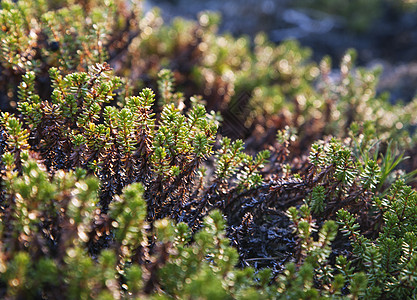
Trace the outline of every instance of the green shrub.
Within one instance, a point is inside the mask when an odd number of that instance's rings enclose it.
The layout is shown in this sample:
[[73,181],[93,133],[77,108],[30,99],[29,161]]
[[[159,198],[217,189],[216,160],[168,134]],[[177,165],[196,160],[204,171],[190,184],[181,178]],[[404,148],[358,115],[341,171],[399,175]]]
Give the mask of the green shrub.
[[415,190],[408,184],[415,176],[413,169],[401,170],[408,155],[415,159],[416,100],[406,105],[390,104],[387,97],[376,93],[379,71],[354,67],[354,51],[349,51],[343,58],[338,76],[330,76],[331,64],[327,58],[317,65],[309,60],[310,52],[291,40],[275,47],[261,34],[256,37],[252,48],[248,39],[217,34],[218,15],[202,13],[197,22],[177,20],[171,25],[164,25],[156,10],[143,13],[137,3],[128,8],[123,1],[2,1],[1,19],[0,92],[8,105],[0,117],[1,190],[0,195],[0,294],[7,299],[55,298],[82,299],[98,298],[109,299],[247,299],[394,298],[415,297],[413,287],[416,283]]

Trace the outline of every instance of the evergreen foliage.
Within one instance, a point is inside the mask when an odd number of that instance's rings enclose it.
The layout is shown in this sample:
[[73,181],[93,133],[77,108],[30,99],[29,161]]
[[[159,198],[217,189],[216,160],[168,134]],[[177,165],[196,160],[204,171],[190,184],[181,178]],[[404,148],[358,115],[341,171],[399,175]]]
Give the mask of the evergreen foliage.
[[387,96],[375,93],[379,71],[354,67],[354,50],[345,53],[338,76],[331,76],[331,64],[327,57],[319,64],[309,61],[310,51],[291,41],[273,46],[262,33],[256,37],[252,49],[248,39],[217,34],[218,15],[202,13],[197,22],[179,20],[164,26],[156,10],[143,12],[139,3],[121,1],[5,1],[1,2],[0,98],[5,103],[0,116],[0,296],[6,299],[55,299],[67,295],[68,299],[390,299],[416,298],[417,272],[417,193],[410,184],[416,173],[411,166],[416,162],[416,100],[405,105],[389,103]]

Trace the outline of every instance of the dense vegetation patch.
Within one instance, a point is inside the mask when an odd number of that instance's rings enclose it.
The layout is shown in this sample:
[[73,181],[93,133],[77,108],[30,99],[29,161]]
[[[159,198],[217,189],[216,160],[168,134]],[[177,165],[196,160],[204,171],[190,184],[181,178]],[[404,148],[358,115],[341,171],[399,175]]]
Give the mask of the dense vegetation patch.
[[275,46],[261,34],[253,40],[217,34],[218,15],[202,13],[198,22],[179,20],[165,26],[156,11],[143,12],[140,4],[121,1],[6,1],[1,2],[0,94],[2,106],[0,120],[1,187],[0,198],[0,295],[7,299],[56,299],[66,295],[70,299],[262,299],[339,298],[391,299],[416,297],[417,273],[417,192],[408,184],[413,179],[416,155],[416,100],[406,104],[391,104],[386,96],[375,93],[379,71],[355,67],[355,51],[346,52],[336,75],[327,57],[317,64],[310,60],[310,51],[291,41]]

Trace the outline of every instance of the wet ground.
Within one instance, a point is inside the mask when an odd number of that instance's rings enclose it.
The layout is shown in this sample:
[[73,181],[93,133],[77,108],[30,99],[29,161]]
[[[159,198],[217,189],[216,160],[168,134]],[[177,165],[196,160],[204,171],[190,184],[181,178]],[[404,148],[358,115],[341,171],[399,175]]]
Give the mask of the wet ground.
[[325,55],[330,55],[336,66],[347,49],[354,48],[358,51],[358,64],[368,67],[382,65],[384,70],[379,87],[380,91],[391,91],[393,102],[399,99],[410,101],[417,92],[417,12],[413,10],[395,10],[382,6],[377,18],[368,24],[364,31],[352,30],[350,20],[309,8],[295,6],[292,0],[213,0],[203,1],[181,0],[147,0],[146,4],[148,8],[155,5],[160,7],[163,17],[168,22],[177,16],[195,19],[199,12],[205,10],[219,11],[222,15],[221,32],[229,32],[236,36],[244,34],[252,36],[261,31],[266,32],[271,40],[278,43],[286,39],[297,39],[303,45],[313,49],[314,59],[318,61]]

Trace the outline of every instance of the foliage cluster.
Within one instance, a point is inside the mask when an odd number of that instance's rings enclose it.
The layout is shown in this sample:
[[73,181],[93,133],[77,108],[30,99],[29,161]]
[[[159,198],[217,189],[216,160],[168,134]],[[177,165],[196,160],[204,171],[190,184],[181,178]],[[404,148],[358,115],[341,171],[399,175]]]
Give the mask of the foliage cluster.
[[[309,60],[310,52],[291,40],[275,47],[260,33],[252,44],[248,39],[216,34],[218,15],[202,13],[197,22],[179,20],[165,26],[156,11],[143,12],[138,3],[121,1],[5,1],[1,2],[0,98],[5,105],[0,117],[0,219],[0,294],[5,299],[58,298],[64,294],[71,299],[196,299],[295,299],[306,298],[387,299],[416,297],[413,287],[417,285],[416,191],[406,183],[413,179],[416,154],[416,100],[405,105],[389,103],[387,96],[375,93],[379,71],[354,67],[355,51],[346,52],[338,72],[333,71],[328,57],[318,64]],[[409,169],[403,170],[405,157],[398,148],[412,157]]]

